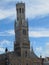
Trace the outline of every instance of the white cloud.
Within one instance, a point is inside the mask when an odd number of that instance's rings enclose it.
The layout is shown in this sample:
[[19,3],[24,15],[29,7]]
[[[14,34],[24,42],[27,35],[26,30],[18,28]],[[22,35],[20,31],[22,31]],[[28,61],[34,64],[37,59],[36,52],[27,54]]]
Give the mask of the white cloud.
[[9,33],[8,34],[12,35],[16,34],[14,32],[14,30],[9,30],[5,32]]
[[1,47],[0,48],[0,52],[5,52],[5,48]]
[[12,51],[13,49],[13,43],[15,42],[5,39],[3,40],[1,40],[0,43],[0,54],[5,52],[5,48],[8,48],[8,51]]
[[[49,15],[49,0],[28,0],[30,1],[26,0],[28,1],[24,0],[2,0],[3,1],[1,3],[5,4],[3,3],[4,1],[6,5],[7,4],[11,2],[12,5],[14,2],[15,5],[17,2],[17,1],[21,2],[21,1],[26,3],[26,17],[31,18],[33,18],[39,16],[41,17],[42,15],[42,17],[47,15],[48,13]],[[15,10],[16,6],[12,7],[10,8],[12,9],[7,10],[9,9],[4,10],[6,9],[0,9],[0,19],[1,19],[12,16],[15,17],[16,17],[15,14],[16,16],[16,11]],[[5,6],[2,5],[1,7],[4,6],[2,7],[7,7],[9,5]],[[13,3],[12,3],[12,2],[13,2]]]
[[49,57],[49,42],[46,42],[44,52],[43,50],[43,54],[45,57]]
[[44,44],[44,47],[42,46],[37,47],[36,45],[35,52],[40,58],[40,54],[42,57],[49,57],[49,42],[46,42],[46,44]]
[[[43,54],[43,48],[40,46],[35,48],[35,52],[39,58],[41,55],[43,57],[44,52]],[[44,56],[45,58],[45,55]]]
[[[12,18],[15,17],[16,14],[16,12],[15,12],[15,8],[11,8],[12,9],[2,10],[2,9],[0,9],[0,20],[8,17],[11,18],[12,17]],[[12,16],[13,16],[13,17]]]
[[[0,54],[5,53],[5,48],[1,47],[0,48]],[[12,51],[14,49],[9,48],[11,49],[8,49],[8,51]]]
[[7,40],[3,40],[1,41],[0,42],[0,46],[6,45],[10,45],[11,41]]
[[49,28],[44,28],[36,27],[32,28],[34,27],[29,27],[29,31],[33,31],[31,30],[36,31],[49,31]]
[[32,27],[30,31],[29,29],[29,37],[49,37],[49,29],[43,28],[35,28],[33,29]]
[[49,31],[30,31],[29,33],[29,37],[49,37]]
[[45,52],[46,50],[45,55],[49,56],[49,42],[47,42],[45,46]]
[[0,36],[11,36],[15,35],[14,30],[7,30],[3,32],[0,32]]
[[42,51],[42,47],[36,47],[36,52],[41,52]]
[[49,14],[49,1],[47,0],[40,0],[42,1],[36,0],[30,0],[31,4],[28,5],[30,6],[26,8],[26,12],[27,16],[32,18],[35,17],[40,16],[44,16],[48,14]]
[[47,56],[46,53],[46,50],[42,47],[40,46],[35,48],[35,52],[39,58],[41,55],[44,59],[45,56]]

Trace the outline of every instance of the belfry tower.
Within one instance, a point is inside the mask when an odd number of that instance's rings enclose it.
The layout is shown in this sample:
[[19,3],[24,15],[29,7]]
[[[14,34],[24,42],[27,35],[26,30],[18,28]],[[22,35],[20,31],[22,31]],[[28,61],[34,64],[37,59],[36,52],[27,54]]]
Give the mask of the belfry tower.
[[25,18],[25,3],[17,3],[16,5],[17,17],[17,21],[15,21],[15,40],[14,47],[14,51],[17,55],[22,57],[26,57],[30,56],[30,44],[28,34],[28,22]]

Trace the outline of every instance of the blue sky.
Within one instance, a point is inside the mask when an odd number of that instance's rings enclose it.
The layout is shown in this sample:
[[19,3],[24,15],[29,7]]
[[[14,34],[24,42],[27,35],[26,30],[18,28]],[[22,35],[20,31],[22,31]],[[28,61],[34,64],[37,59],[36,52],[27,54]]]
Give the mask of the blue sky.
[[28,17],[29,30],[29,34],[30,44],[31,48],[33,48],[35,54],[38,56],[42,55],[42,57],[44,57],[49,56],[49,0],[26,0],[28,1],[24,0],[0,0],[0,53],[4,53],[5,51],[6,46],[10,52],[11,51],[12,51],[14,47],[13,45],[14,43],[15,38],[14,33],[14,23],[16,19],[17,15],[16,14],[16,3],[19,2],[25,2],[26,8],[26,20]]

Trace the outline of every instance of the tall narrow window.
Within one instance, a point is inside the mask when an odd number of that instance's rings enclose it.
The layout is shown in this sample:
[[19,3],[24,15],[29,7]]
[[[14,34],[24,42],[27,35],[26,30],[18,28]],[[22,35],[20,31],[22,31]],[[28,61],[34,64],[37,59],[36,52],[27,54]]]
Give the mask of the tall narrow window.
[[22,8],[22,13],[24,13],[24,8]]
[[21,7],[19,10],[20,14],[21,12]]
[[27,51],[25,51],[25,57],[27,57]]
[[19,20],[19,17],[17,17],[17,20]]
[[23,34],[26,35],[26,31],[27,30],[23,29]]

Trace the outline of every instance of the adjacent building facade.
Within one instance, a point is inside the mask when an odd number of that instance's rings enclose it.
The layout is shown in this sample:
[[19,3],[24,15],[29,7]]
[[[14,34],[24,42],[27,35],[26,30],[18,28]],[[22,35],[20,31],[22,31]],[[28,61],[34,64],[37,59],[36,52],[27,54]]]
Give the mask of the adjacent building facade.
[[41,59],[39,58],[35,55],[33,50],[30,51],[30,43],[28,33],[28,22],[25,17],[25,3],[17,3],[16,5],[17,19],[15,22],[14,26],[15,32],[15,38],[14,47],[14,51],[10,52],[9,53],[7,48],[6,47],[5,54],[1,54],[0,57],[0,65],[42,65]]

